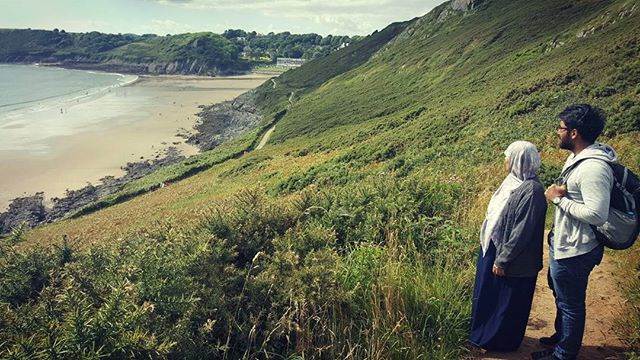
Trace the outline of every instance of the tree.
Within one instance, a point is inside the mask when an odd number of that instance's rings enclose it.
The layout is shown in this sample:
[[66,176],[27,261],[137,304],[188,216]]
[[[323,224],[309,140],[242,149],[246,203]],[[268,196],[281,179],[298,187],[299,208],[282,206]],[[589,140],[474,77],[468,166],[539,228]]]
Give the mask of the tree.
[[247,35],[246,31],[239,29],[229,29],[224,31],[223,36],[228,39],[232,39],[240,37],[247,37]]

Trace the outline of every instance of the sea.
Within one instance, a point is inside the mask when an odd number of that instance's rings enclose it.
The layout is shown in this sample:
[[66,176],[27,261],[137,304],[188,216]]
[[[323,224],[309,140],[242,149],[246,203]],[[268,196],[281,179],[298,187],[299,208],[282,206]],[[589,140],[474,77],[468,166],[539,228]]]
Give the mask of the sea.
[[68,135],[76,132],[78,127],[86,127],[92,118],[65,115],[72,106],[97,98],[133,82],[137,80],[138,76],[80,70],[67,69],[45,66],[0,64],[0,151],[44,151],[37,145],[47,138]]

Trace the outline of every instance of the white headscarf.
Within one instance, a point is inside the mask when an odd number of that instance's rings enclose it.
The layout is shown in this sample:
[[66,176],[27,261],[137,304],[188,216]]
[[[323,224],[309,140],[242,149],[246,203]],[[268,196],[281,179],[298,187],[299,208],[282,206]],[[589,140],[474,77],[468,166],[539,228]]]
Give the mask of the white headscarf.
[[510,172],[492,197],[487,210],[486,217],[483,223],[480,234],[480,238],[483,254],[485,255],[490,243],[493,233],[512,191],[519,187],[524,181],[535,177],[541,165],[541,161],[539,153],[535,145],[526,141],[516,141],[507,148],[504,153],[510,169]]

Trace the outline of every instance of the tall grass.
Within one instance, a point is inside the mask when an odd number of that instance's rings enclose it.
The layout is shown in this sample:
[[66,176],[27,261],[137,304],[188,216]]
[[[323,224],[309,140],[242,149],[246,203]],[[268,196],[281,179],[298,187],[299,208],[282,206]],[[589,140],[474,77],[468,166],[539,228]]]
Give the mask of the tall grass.
[[461,231],[448,220],[458,198],[454,186],[421,181],[372,178],[360,183],[325,190],[309,189],[282,202],[266,197],[261,190],[248,190],[211,209],[199,227],[186,232],[161,226],[115,243],[77,250],[72,239],[57,248],[20,250],[5,242],[0,260],[0,357],[17,358],[40,357],[70,357],[285,358],[289,357],[373,359],[404,358],[456,358],[464,351],[461,343],[468,325],[470,273],[448,271],[453,266],[468,267],[469,248]]
[[628,279],[624,284],[624,293],[627,300],[625,315],[618,320],[618,330],[620,331],[623,342],[629,347],[630,351],[627,355],[632,359],[640,359],[640,253],[638,250],[638,244],[622,257],[622,264],[621,268],[624,277]]

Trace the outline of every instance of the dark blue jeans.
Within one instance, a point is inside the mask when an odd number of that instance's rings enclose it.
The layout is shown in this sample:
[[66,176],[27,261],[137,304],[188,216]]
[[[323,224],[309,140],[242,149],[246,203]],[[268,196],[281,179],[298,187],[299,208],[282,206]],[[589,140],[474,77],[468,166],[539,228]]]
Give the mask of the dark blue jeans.
[[599,245],[588,253],[579,256],[557,260],[554,259],[552,247],[550,251],[549,284],[555,296],[557,311],[555,324],[556,332],[560,337],[560,342],[555,346],[554,355],[562,360],[575,359],[580,349],[584,332],[586,312],[585,304],[588,281],[589,276],[594,267],[600,263],[603,257],[604,249],[603,245]]

